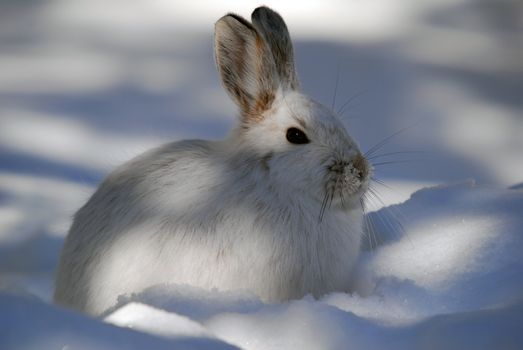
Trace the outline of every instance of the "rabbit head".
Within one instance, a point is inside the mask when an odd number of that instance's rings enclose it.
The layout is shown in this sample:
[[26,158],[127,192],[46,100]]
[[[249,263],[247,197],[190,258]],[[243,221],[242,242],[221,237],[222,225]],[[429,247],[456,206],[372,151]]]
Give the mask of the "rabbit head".
[[288,30],[281,16],[267,7],[259,7],[252,14],[252,23],[237,15],[229,14],[217,21],[215,28],[215,58],[222,81],[229,95],[240,109],[240,123],[233,133],[233,138],[240,144],[236,146],[237,152],[248,154],[259,160],[258,166],[270,179],[271,185],[283,193],[312,197],[320,204],[323,212],[328,205],[348,209],[360,205],[360,199],[367,187],[370,174],[370,166],[333,111],[299,92],[299,84],[294,65],[293,49]]

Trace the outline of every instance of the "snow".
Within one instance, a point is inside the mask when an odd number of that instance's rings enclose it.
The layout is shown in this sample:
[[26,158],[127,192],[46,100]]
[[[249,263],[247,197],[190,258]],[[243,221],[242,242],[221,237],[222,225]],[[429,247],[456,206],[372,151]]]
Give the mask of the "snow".
[[247,291],[203,291],[190,286],[158,285],[133,295],[126,295],[101,319],[94,319],[51,305],[53,276],[63,239],[73,215],[107,173],[117,165],[148,148],[176,138],[222,138],[234,122],[234,107],[219,84],[212,57],[212,30],[214,21],[230,10],[246,16],[259,4],[254,1],[209,2],[204,6],[187,1],[90,1],[50,0],[43,3],[4,1],[0,13],[0,349],[228,349],[236,347],[251,349],[523,349],[523,101],[523,68],[520,19],[521,5],[516,2],[459,1],[358,1],[264,2],[282,13],[294,39],[298,71],[304,91],[330,106],[338,75],[337,110],[351,97],[344,118],[349,131],[365,151],[402,128],[408,128],[382,147],[373,163],[407,160],[403,163],[376,166],[376,175],[387,187],[376,184],[368,200],[369,230],[359,262],[355,293],[333,293],[316,300],[309,296],[283,304],[265,304]]
[[203,350],[218,349],[234,349],[234,347],[217,340],[201,337],[182,337],[174,338],[157,337],[130,329],[113,326],[42,302],[31,297],[2,292],[0,296],[0,308],[2,312],[0,319],[0,349],[33,349],[37,350],[66,349],[162,349],[199,349]]
[[202,337],[212,337],[211,333],[206,330],[202,325],[186,317],[174,313],[170,313],[144,304],[132,302],[120,308],[105,318],[106,322],[123,327],[127,327],[159,335],[177,337],[185,336]]
[[[104,316],[105,323],[61,309],[25,295],[19,290],[0,294],[0,349],[53,348],[65,346],[84,348],[168,348],[228,348],[224,342],[246,349],[341,349],[349,345],[356,349],[434,349],[515,349],[523,346],[523,262],[520,255],[523,250],[523,191],[516,189],[494,189],[476,185],[470,182],[423,189],[416,192],[406,202],[395,205],[395,209],[404,213],[403,232],[383,237],[379,244],[361,254],[358,293],[333,293],[316,300],[310,296],[283,304],[264,304],[253,295],[242,291],[225,292],[200,290],[191,286],[157,285],[137,294],[121,296],[118,304]],[[375,226],[375,234],[390,233],[390,227],[385,223]],[[23,334],[28,332],[33,334],[34,343],[26,344],[27,339]],[[110,327],[108,322],[134,331]],[[390,210],[390,205],[375,213]]]
[[[471,182],[451,186],[429,188],[418,191],[407,201],[395,207],[405,213],[404,230],[400,237],[391,236],[360,257],[361,281],[358,294],[332,293],[316,301],[310,296],[284,304],[264,305],[250,294],[239,292],[207,292],[187,286],[160,285],[135,295],[124,297],[120,301],[123,306],[106,317],[106,322],[115,319],[141,329],[164,330],[155,319],[157,307],[173,315],[184,316],[198,322],[212,335],[245,349],[340,349],[349,343],[357,349],[385,348],[390,349],[422,348],[463,349],[517,348],[523,346],[523,260],[520,253],[523,249],[523,215],[523,192],[514,190],[498,190],[476,186]],[[181,324],[167,331],[172,335],[191,327]],[[151,305],[155,309],[147,310],[144,305]],[[191,334],[199,334],[200,329],[196,328]],[[387,229],[386,225],[375,229]],[[144,309],[135,310],[137,305]]]

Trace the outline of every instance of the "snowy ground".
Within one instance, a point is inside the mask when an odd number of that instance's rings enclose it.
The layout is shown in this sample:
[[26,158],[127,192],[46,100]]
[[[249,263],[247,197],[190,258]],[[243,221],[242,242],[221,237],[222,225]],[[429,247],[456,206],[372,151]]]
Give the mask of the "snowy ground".
[[411,127],[384,147],[382,152],[421,151],[407,156],[387,155],[382,161],[411,161],[377,168],[377,176],[392,189],[376,185],[383,200],[370,203],[374,232],[361,255],[358,294],[333,293],[317,301],[309,297],[281,305],[266,305],[247,293],[211,293],[184,286],[156,286],[140,294],[125,297],[103,323],[50,305],[52,277],[64,236],[72,215],[111,168],[145,149],[174,138],[222,138],[234,122],[234,108],[219,83],[212,59],[212,32],[214,20],[231,10],[246,16],[259,4],[251,1],[209,2],[206,6],[165,0],[124,2],[119,0],[101,1],[51,0],[38,2],[3,1],[0,5],[0,349],[182,348],[311,349],[519,349],[523,348],[523,43],[521,39],[523,8],[518,1],[372,1],[288,2],[272,5],[285,17],[295,42],[297,64],[304,90],[327,105],[332,103],[337,77],[336,109],[352,98],[345,113],[347,127],[365,150],[403,127]]

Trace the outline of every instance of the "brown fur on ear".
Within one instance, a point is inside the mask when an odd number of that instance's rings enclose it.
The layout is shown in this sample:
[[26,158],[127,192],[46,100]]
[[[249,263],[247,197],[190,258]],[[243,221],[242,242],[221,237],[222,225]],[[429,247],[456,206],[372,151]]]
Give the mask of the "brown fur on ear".
[[223,83],[228,93],[239,107],[244,122],[256,121],[262,118],[262,113],[270,108],[275,97],[275,92],[279,85],[277,72],[271,52],[265,40],[250,23],[241,17],[233,14],[228,14],[216,22],[215,29],[215,59]]
[[283,18],[276,12],[267,7],[263,6],[255,9],[251,16],[252,24],[265,39],[272,53],[281,83],[283,88],[298,89],[299,83],[295,69],[293,48],[289,32]]

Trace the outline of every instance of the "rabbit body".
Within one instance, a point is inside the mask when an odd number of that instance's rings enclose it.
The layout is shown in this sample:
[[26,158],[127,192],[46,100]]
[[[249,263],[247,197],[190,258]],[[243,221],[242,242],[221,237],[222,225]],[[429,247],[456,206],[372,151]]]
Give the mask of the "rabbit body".
[[[119,295],[140,291],[155,284],[174,283],[221,290],[243,289],[251,291],[266,301],[274,302],[297,298],[309,293],[318,296],[331,291],[350,289],[351,273],[360,247],[363,214],[359,199],[366,188],[369,167],[343,126],[330,110],[297,91],[297,79],[291,69],[280,70],[280,59],[271,45],[271,33],[264,27],[282,19],[268,8],[261,8],[252,24],[234,15],[225,16],[217,25],[217,63],[226,89],[240,108],[241,122],[227,139],[219,141],[190,140],[171,143],[141,155],[118,168],[101,184],[93,196],[77,213],[63,248],[56,282],[55,301],[59,303],[97,316],[116,303]],[[237,33],[254,36],[255,45],[260,40],[278,67],[269,63],[262,78],[255,76],[264,69],[253,69],[244,76],[233,76],[234,48],[229,47]],[[255,65],[266,53],[249,57],[249,41],[241,59],[247,68]],[[294,139],[287,134],[293,126],[305,130],[307,139]],[[293,59],[288,46],[283,61]],[[262,79],[269,80],[269,95]],[[220,53],[220,48],[231,52]]]

